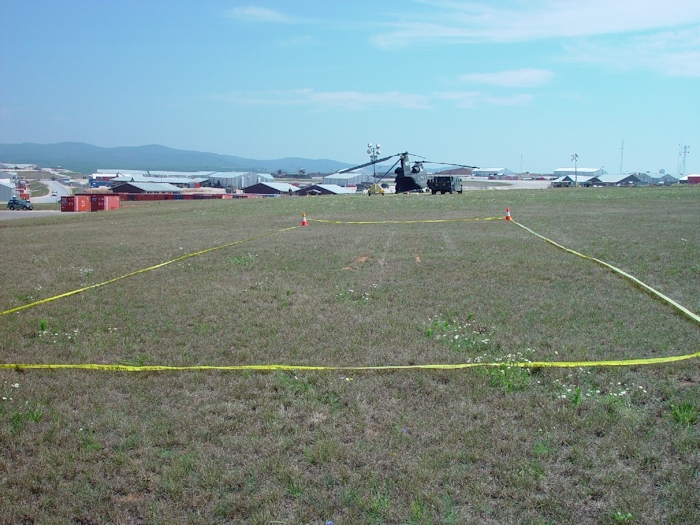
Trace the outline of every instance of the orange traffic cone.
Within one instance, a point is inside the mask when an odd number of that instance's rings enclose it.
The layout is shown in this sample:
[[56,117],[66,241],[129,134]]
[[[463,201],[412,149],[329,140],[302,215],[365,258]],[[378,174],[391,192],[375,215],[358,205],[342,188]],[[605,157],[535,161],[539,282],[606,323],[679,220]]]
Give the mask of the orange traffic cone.
[[308,225],[305,213],[302,213],[302,221],[301,226],[304,227]]
[[506,215],[505,220],[509,221],[512,220],[509,208],[506,208]]

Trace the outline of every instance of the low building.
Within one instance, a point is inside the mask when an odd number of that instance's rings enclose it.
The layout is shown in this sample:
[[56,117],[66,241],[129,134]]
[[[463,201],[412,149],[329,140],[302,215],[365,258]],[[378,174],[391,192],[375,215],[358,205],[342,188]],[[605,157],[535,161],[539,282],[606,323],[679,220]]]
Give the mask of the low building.
[[15,190],[15,185],[8,179],[0,179],[0,203],[4,203],[1,205],[3,206],[7,203],[14,194]]
[[257,183],[268,182],[274,182],[275,178],[271,175],[262,173],[246,172],[215,172],[209,174],[209,178],[208,185],[215,188],[223,188],[231,192],[248,187]]
[[244,188],[243,192],[247,194],[268,195],[283,195],[285,194],[290,195],[295,193],[299,188],[288,183],[264,182],[260,182]]
[[577,185],[585,187],[597,186],[602,185],[598,177],[565,175],[556,178],[551,181],[551,186],[555,188],[558,187],[573,187]]
[[334,173],[323,177],[322,182],[325,184],[333,184],[341,187],[356,186],[366,182],[374,182],[373,176],[370,174],[357,171],[345,173]]
[[597,177],[601,185],[606,186],[626,186],[639,185],[640,179],[636,175],[632,174],[624,175],[626,174],[616,175],[605,174]]
[[198,188],[208,181],[208,177],[198,177],[194,178],[184,177],[160,177],[137,175],[120,175],[109,180],[109,185],[113,187],[127,182],[148,183],[168,183],[183,188]]
[[611,175],[608,174],[596,176],[576,175],[566,175],[558,177],[551,182],[552,187],[573,187],[577,185],[581,187],[616,186],[628,186],[640,184],[640,180],[635,174],[621,175]]
[[485,177],[495,179],[505,179],[514,176],[514,172],[506,168],[478,168],[472,170],[472,175],[476,177]]
[[333,184],[314,184],[309,186],[299,189],[296,195],[302,196],[325,195],[342,195],[355,194],[356,192],[354,188],[346,188]]
[[605,175],[608,173],[602,168],[580,168],[558,168],[553,171],[553,176],[556,178],[568,175],[576,177],[581,177],[582,176],[587,177],[591,177]]
[[168,183],[154,182],[125,182],[111,187],[113,193],[132,193],[136,194],[145,193],[167,193],[178,194],[183,192],[182,189],[174,185]]

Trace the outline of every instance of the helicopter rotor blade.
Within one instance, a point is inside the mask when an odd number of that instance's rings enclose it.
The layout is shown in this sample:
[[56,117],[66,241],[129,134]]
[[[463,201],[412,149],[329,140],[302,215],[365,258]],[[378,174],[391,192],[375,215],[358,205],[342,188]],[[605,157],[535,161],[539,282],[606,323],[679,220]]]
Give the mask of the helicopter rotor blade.
[[400,161],[400,159],[399,159],[382,175],[378,177],[375,176],[375,182],[378,183],[386,177],[394,168]]
[[416,157],[420,159],[423,159],[423,162],[427,162],[424,157],[421,156],[413,153],[405,152],[404,155],[414,157]]
[[435,164],[439,164],[449,166],[461,167],[466,168],[475,169],[479,169],[479,167],[459,164],[449,163],[444,162],[432,161],[425,160],[424,163]]
[[382,162],[383,162],[392,158],[396,156],[396,154],[395,154],[380,159],[349,168],[338,171],[339,174],[346,173],[351,171]]

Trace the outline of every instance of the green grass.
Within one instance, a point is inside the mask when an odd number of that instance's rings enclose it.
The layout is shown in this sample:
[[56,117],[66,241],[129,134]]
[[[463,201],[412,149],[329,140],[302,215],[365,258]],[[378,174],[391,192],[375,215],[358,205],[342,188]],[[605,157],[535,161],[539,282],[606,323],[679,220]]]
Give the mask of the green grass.
[[[503,366],[460,370],[121,373],[68,370],[0,371],[0,523],[277,523],[300,524],[599,523],[693,523],[699,514],[700,464],[700,369],[697,360],[647,367],[539,369],[508,366],[512,362],[616,359],[681,355],[698,351],[699,326],[608,270],[557,249],[505,221],[392,224],[327,224],[313,219],[353,221],[502,217],[508,206],[515,220],[564,245],[618,266],[696,313],[700,311],[699,245],[700,194],[693,188],[477,191],[451,196],[324,197],[253,200],[128,203],[116,211],[0,222],[3,244],[23,248],[0,252],[2,310],[97,283],[197,251],[274,232],[268,236],[187,259],[101,287],[0,318],[2,363],[89,363],[193,365],[269,364],[357,366],[495,362]],[[309,227],[280,232],[299,223],[306,211]]]
[[39,197],[44,196],[49,194],[49,187],[45,183],[41,182],[35,180],[30,182],[29,185],[32,197]]

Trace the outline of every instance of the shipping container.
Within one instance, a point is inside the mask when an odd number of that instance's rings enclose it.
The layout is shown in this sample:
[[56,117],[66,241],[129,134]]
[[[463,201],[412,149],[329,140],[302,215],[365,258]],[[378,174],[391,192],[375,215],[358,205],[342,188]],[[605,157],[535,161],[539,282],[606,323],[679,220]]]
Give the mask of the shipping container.
[[75,211],[79,212],[83,212],[90,211],[91,208],[90,197],[89,195],[75,195]]
[[61,196],[61,212],[75,212],[75,196]]

